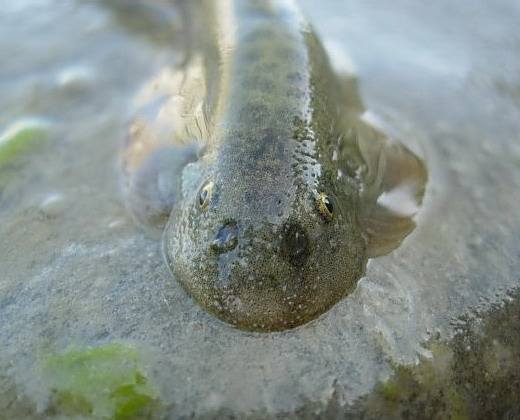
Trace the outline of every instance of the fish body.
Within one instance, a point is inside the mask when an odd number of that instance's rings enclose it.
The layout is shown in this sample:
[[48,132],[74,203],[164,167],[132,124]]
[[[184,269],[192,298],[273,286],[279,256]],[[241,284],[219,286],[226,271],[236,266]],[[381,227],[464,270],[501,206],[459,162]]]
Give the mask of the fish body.
[[[228,323],[247,330],[274,331],[295,327],[316,318],[350,293],[364,273],[368,258],[373,255],[369,219],[382,188],[391,189],[382,180],[381,162],[388,148],[378,133],[360,121],[360,101],[333,71],[323,46],[292,0],[223,0],[218,2],[201,2],[197,4],[204,12],[203,26],[206,32],[199,43],[200,53],[194,52],[188,60],[183,81],[170,86],[169,104],[176,110],[166,124],[172,123],[167,140],[157,140],[166,131],[130,142],[126,156],[126,173],[131,185],[140,185],[144,173],[154,172],[154,195],[168,198],[154,201],[168,204],[155,206],[169,216],[162,237],[165,258],[174,276],[202,307]],[[420,160],[405,148],[398,148],[415,175],[423,172]],[[136,159],[135,144],[151,144],[148,159]],[[166,177],[169,193],[161,192],[160,179]],[[416,175],[415,196],[422,196],[421,183]],[[360,137],[373,145],[368,147],[361,146]],[[402,223],[398,231],[409,233],[409,223],[404,229]],[[134,207],[134,214],[142,215],[147,212]],[[396,215],[384,220],[390,223]]]

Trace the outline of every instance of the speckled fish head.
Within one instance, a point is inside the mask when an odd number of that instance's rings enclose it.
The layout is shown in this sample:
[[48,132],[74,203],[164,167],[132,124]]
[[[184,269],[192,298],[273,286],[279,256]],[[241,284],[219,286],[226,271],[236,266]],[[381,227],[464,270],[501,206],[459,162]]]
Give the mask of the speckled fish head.
[[264,331],[282,330],[303,324],[319,316],[350,292],[363,272],[366,264],[364,242],[357,226],[353,198],[335,188],[333,184],[317,188],[295,178],[292,172],[278,168],[266,171],[256,165],[248,167],[236,162],[241,172],[229,171],[229,165],[219,165],[227,170],[209,170],[200,183],[172,213],[164,238],[165,256],[172,271],[183,286],[202,307],[224,320],[242,329]]

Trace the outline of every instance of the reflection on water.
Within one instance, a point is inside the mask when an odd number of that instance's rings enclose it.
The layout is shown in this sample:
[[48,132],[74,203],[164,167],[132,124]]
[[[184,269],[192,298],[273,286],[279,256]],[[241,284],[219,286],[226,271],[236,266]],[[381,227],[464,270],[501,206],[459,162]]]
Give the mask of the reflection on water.
[[[160,255],[159,244],[137,230],[121,204],[115,157],[130,114],[130,101],[139,85],[165,65],[181,61],[174,49],[155,43],[157,27],[135,32],[120,24],[120,17],[98,3],[41,1],[6,3],[0,13],[0,88],[0,130],[3,134],[16,121],[31,117],[49,121],[45,142],[18,155],[15,165],[0,167],[0,312],[2,320],[0,328],[0,407],[13,418],[45,411],[51,391],[40,374],[43,361],[53,354],[62,354],[70,347],[100,347],[113,342],[130,342],[142,352],[143,370],[165,407],[175,406],[176,415],[212,413],[293,412],[310,400],[317,408],[334,397],[341,406],[373,391],[378,382],[392,377],[396,364],[411,364],[432,354],[427,341],[433,338],[448,343],[459,327],[455,320],[464,315],[478,332],[479,318],[507,299],[509,291],[518,287],[520,215],[514,196],[520,185],[519,109],[520,37],[516,28],[520,10],[513,0],[417,3],[401,0],[385,6],[376,1],[301,3],[324,40],[338,52],[349,52],[358,74],[363,101],[389,134],[401,140],[428,163],[429,184],[415,230],[396,252],[371,261],[355,292],[317,321],[288,333],[261,335],[238,332],[201,311],[169,276]],[[497,371],[518,379],[518,373],[507,363],[508,353],[501,350],[505,361]],[[408,209],[396,190],[382,199]],[[516,328],[500,322],[495,328]]]

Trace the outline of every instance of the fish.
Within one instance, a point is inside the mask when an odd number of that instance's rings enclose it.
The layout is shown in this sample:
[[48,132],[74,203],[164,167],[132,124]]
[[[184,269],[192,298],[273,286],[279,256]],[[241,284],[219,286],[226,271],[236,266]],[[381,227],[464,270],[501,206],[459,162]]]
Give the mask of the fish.
[[[415,227],[414,216],[422,203],[427,181],[426,163],[415,152],[388,136],[367,118],[352,74],[338,74],[318,36],[293,0],[198,0],[177,4],[189,10],[190,43],[182,63],[163,69],[145,85],[136,98],[136,109],[122,153],[121,166],[125,203],[136,222],[161,239],[165,260],[173,276],[203,309],[236,328],[250,331],[269,332],[291,329],[315,320],[349,296],[365,273],[368,259],[392,252]],[[412,202],[403,209],[399,202]]]

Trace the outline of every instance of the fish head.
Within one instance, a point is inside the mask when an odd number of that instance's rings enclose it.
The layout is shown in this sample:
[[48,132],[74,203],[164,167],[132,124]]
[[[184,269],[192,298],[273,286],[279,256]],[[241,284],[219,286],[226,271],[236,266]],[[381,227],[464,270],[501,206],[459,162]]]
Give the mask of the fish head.
[[358,225],[354,195],[338,189],[331,184],[316,185],[302,182],[290,174],[285,176],[283,171],[258,170],[254,168],[233,174],[212,168],[206,171],[181,203],[173,210],[164,235],[164,254],[171,270],[182,285],[202,307],[219,318],[241,329],[261,331],[276,331],[295,327],[308,322],[322,314],[352,291],[364,271],[367,259],[364,239]]

